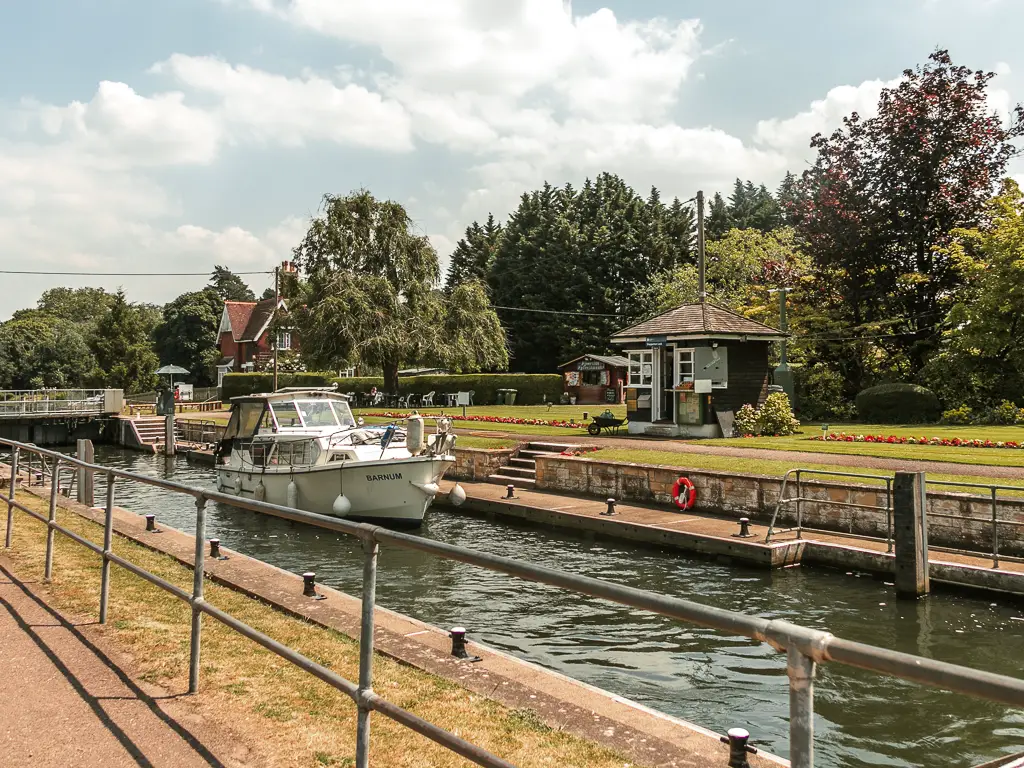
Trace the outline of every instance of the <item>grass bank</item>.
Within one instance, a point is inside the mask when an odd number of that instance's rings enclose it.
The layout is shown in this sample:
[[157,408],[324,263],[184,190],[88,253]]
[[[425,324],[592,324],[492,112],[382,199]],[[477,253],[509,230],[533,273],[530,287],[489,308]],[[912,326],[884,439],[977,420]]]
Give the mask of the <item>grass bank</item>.
[[[231,729],[274,765],[316,768],[354,766],[355,709],[349,698],[209,618],[204,620],[200,693],[191,700],[199,716]],[[389,700],[519,765],[618,768],[629,762],[606,749],[543,725],[531,710],[512,710],[441,679],[379,656],[374,660],[375,689]],[[133,676],[177,692],[187,690],[190,610],[184,603],[115,565],[111,572],[110,621],[102,631],[133,658]],[[205,595],[211,603],[353,681],[358,679],[358,645],[346,636],[291,617],[229,589],[207,582]],[[53,606],[72,615],[96,618],[100,568],[97,556],[57,534],[53,578],[47,599]],[[371,762],[375,765],[413,768],[466,766],[465,761],[379,715],[374,715],[371,742]],[[19,578],[42,578],[46,527],[17,511],[13,547],[9,552]],[[120,555],[191,592],[192,572],[167,556],[115,537],[115,549]],[[102,542],[102,527],[62,510],[59,519],[74,531],[94,542]],[[21,499],[40,512],[45,513],[45,502],[24,494]]]
[[[581,457],[589,460],[656,465],[677,468],[683,473],[688,469],[701,469],[733,473],[752,474],[781,477],[789,470],[795,468],[792,462],[758,459],[739,459],[733,457],[698,454],[683,454],[676,452],[639,449],[627,449],[609,448],[586,454]],[[993,484],[1021,488],[1021,493],[1007,492],[1000,494],[1011,496],[1024,495],[1024,483],[1010,479],[974,476],[965,467],[965,473],[953,475],[934,473],[927,473],[928,480],[961,483]],[[892,476],[892,472],[881,469],[844,465],[838,461],[834,463],[801,463],[799,468],[877,476]],[[869,480],[860,481],[836,476],[817,476],[816,479],[869,484],[875,484]],[[957,488],[942,488],[947,491],[957,491]]]

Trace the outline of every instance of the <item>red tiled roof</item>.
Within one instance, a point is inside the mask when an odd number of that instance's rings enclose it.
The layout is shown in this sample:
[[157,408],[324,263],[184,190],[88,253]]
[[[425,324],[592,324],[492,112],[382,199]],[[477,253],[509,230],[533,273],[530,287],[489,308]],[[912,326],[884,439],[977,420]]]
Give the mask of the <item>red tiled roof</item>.
[[249,318],[241,341],[257,341],[261,331],[266,327],[273,315],[277,301],[273,298],[269,298],[253,304]]
[[631,326],[612,335],[612,340],[645,336],[676,335],[703,336],[713,336],[717,334],[783,337],[787,335],[771,327],[744,317],[732,311],[710,303],[682,305],[641,323]]
[[232,337],[235,342],[246,340],[245,332],[249,323],[253,310],[257,304],[256,302],[225,301],[225,306],[231,326]]

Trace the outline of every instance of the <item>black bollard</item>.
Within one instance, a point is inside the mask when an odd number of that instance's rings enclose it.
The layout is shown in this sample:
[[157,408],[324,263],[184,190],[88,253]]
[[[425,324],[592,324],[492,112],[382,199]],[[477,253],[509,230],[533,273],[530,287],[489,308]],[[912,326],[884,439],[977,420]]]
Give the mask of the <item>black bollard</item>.
[[739,520],[740,529],[739,533],[733,535],[734,537],[743,538],[750,538],[754,536],[750,531],[749,526],[750,522],[749,518],[744,517]]
[[607,516],[611,516],[616,514],[615,506],[616,502],[614,498],[608,498],[607,501],[607,509],[600,515]]
[[508,484],[506,488],[506,499],[514,499],[515,486],[512,484]]
[[220,548],[220,539],[214,538],[210,540],[210,557],[214,559],[223,560],[227,560],[227,557],[222,555]]
[[156,532],[155,521],[155,515],[151,514],[145,515],[146,523],[146,532]]
[[303,595],[307,597],[318,597],[315,586],[315,572],[307,572],[303,574]]
[[457,659],[466,660],[473,662],[482,661],[481,657],[471,656],[466,649],[466,629],[462,627],[453,627],[450,631],[450,636],[452,640],[452,648],[451,655]]
[[756,754],[758,750],[748,745],[749,736],[749,732],[741,728],[733,728],[728,731],[728,737],[720,737],[721,741],[729,745],[729,768],[750,768],[747,758],[748,753]]

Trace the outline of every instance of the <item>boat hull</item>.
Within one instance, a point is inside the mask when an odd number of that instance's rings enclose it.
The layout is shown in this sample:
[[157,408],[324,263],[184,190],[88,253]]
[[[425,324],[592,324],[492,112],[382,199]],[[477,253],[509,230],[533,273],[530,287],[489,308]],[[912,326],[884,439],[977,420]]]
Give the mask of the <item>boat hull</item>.
[[[218,489],[222,492],[257,499],[259,484],[263,485],[263,500],[276,505],[291,506],[314,513],[382,524],[413,526],[420,524],[435,495],[437,486],[445,470],[454,463],[452,457],[417,457],[387,462],[341,462],[295,470],[289,467],[240,468],[223,465],[217,468]],[[338,514],[335,502],[342,493],[352,507],[344,514]],[[294,482],[296,497],[290,501],[288,486]]]

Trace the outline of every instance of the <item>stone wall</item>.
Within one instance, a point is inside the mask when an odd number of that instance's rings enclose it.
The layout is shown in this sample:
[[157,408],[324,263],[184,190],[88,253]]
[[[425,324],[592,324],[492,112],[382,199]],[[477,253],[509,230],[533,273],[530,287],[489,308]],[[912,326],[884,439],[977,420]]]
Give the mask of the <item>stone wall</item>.
[[460,448],[456,447],[455,451],[456,463],[445,474],[446,479],[470,481],[483,481],[489,476],[496,473],[499,468],[507,464],[510,457],[516,453],[517,449],[486,449]]
[[[648,465],[611,463],[572,457],[542,456],[537,458],[537,489],[672,506],[671,490],[677,478],[684,474],[696,486],[696,510],[745,516],[763,523],[769,522],[779,500],[782,478]],[[800,503],[805,527],[880,537],[887,536],[886,494],[883,482],[875,486],[816,481],[804,478],[802,482],[802,498],[815,500]],[[991,500],[962,494],[929,491],[928,498],[930,544],[992,551]],[[1024,554],[1024,526],[999,524],[1000,554]],[[999,499],[997,514],[1000,521],[1024,523],[1024,499]],[[782,526],[796,523],[796,503],[783,504],[778,520]],[[838,505],[836,501],[884,509],[860,509]],[[791,480],[785,496],[796,497],[795,483]]]

